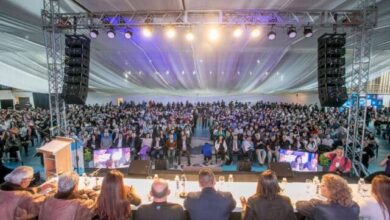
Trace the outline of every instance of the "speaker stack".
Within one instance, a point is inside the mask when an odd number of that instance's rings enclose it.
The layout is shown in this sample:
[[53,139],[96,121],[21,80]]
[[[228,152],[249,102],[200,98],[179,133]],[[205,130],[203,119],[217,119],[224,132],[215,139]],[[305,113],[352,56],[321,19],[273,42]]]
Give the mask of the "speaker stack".
[[346,34],[329,34],[325,33],[325,34],[318,38],[318,87],[319,99],[322,107],[340,107],[346,102],[348,98],[347,91],[345,85],[345,55],[346,51],[345,47],[346,41]]
[[83,35],[66,35],[65,40],[66,47],[65,48],[65,58],[64,81],[63,90],[62,94],[66,104],[85,104],[86,99],[88,94],[89,70],[90,56],[90,39]]

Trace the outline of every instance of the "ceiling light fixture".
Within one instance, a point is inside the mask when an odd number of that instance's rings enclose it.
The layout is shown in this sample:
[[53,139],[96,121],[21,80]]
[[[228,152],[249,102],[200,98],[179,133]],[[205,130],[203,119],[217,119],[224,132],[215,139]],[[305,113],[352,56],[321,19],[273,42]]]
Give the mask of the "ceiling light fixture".
[[113,39],[115,36],[116,35],[114,29],[109,29],[111,30],[107,31],[107,34],[108,38]]
[[171,27],[166,30],[166,34],[167,38],[172,39],[176,36],[176,30],[173,28]]
[[191,32],[187,32],[185,36],[186,40],[191,42],[192,41],[194,40],[194,34]]
[[97,30],[91,30],[89,34],[91,38],[93,38],[94,39],[98,37],[99,33]]
[[133,34],[131,30],[126,30],[126,33],[125,31],[124,35],[126,39],[131,39]]
[[273,40],[276,39],[276,34],[272,29],[268,34],[268,38],[269,40]]
[[215,28],[213,28],[209,30],[209,39],[212,41],[217,41],[219,37],[219,31]]
[[251,35],[252,38],[256,38],[259,37],[261,32],[260,33],[260,29],[256,28],[257,29],[252,30]]
[[295,38],[297,35],[296,28],[292,26],[291,25],[288,29],[287,34],[290,39]]
[[312,37],[313,33],[312,31],[312,27],[310,26],[304,26],[304,32],[303,32],[305,37],[308,38],[308,37]]
[[233,31],[233,35],[236,39],[237,38],[241,37],[243,32],[241,28],[237,28]]
[[142,33],[144,37],[149,38],[152,36],[152,32],[150,28],[146,27],[145,26],[142,30]]

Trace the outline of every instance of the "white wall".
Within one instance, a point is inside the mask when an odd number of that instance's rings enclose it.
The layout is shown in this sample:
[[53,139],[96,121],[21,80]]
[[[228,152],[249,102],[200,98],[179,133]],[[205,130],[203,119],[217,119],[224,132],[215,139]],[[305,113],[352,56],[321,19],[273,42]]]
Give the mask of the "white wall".
[[88,94],[86,102],[86,104],[90,105],[99,104],[101,105],[109,103],[112,99],[112,97],[111,95],[95,92],[91,92],[91,90]]
[[318,93],[295,93],[293,94],[276,94],[272,95],[258,94],[254,94],[234,96],[225,96],[203,97],[190,97],[178,96],[156,95],[143,95],[141,94],[137,95],[133,95],[113,96],[111,100],[116,104],[117,102],[117,98],[122,98],[126,101],[133,101],[137,103],[139,102],[153,100],[157,102],[165,103],[175,101],[183,102],[187,101],[194,102],[201,102],[205,101],[209,102],[225,100],[223,101],[227,102],[234,101],[247,102],[251,101],[252,102],[260,101],[260,100],[272,102],[298,103],[301,104],[319,104]]
[[20,97],[28,97],[31,105],[34,107],[34,104],[32,92],[29,92],[17,90],[0,90],[0,100],[9,99],[13,99],[15,104],[19,102],[18,99]]

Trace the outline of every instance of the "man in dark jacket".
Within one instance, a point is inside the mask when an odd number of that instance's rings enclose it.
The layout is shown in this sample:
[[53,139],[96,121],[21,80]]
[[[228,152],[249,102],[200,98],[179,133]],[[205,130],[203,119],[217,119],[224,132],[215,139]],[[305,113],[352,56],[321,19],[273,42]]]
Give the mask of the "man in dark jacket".
[[214,187],[216,182],[215,177],[211,169],[206,168],[200,170],[199,175],[199,184],[202,189],[200,192],[190,192],[184,202],[184,206],[188,211],[190,215],[191,220],[202,220],[206,219],[221,220],[228,220],[231,212],[236,206],[236,202],[233,198],[231,192],[226,192],[216,191]]
[[168,187],[168,183],[162,179],[158,179],[153,182],[151,189],[150,194],[153,198],[153,203],[143,205],[139,207],[136,213],[135,220],[147,220],[151,219],[168,220],[181,220],[185,219],[184,211],[182,207],[178,204],[172,203],[167,203],[167,198],[171,192]]

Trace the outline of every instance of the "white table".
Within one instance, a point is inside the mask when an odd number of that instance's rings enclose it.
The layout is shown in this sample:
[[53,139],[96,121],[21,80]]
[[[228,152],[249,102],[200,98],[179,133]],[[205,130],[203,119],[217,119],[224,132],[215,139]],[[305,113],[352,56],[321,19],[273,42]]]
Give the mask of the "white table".
[[[316,187],[312,184],[292,182],[280,185],[284,189],[283,194],[289,196],[294,207],[297,201],[305,200],[309,200],[313,198],[324,199],[324,198],[316,194]],[[256,193],[257,182],[235,182],[231,183],[225,182],[222,186],[218,183],[216,184],[216,188],[222,191],[230,191],[237,203],[235,211],[241,211],[242,209],[241,203],[239,198],[243,195],[246,199]],[[140,179],[124,178],[124,184],[135,187],[137,193],[141,198],[143,203],[147,203],[151,202],[151,198],[149,195],[151,185],[153,181],[152,179]],[[81,177],[79,183],[79,189],[92,189],[96,184],[96,178],[98,185],[101,185],[102,177],[95,178],[93,177]],[[167,200],[170,202],[177,203],[183,205],[184,200],[177,195],[176,185],[175,181],[169,179],[169,186],[171,193]],[[367,193],[363,196],[357,191],[357,184],[349,184],[352,190],[353,198],[355,202],[361,201],[370,197],[369,193],[370,185],[366,184]],[[186,192],[201,191],[198,182],[192,181],[186,181]],[[84,178],[88,178],[90,182],[86,188]]]

